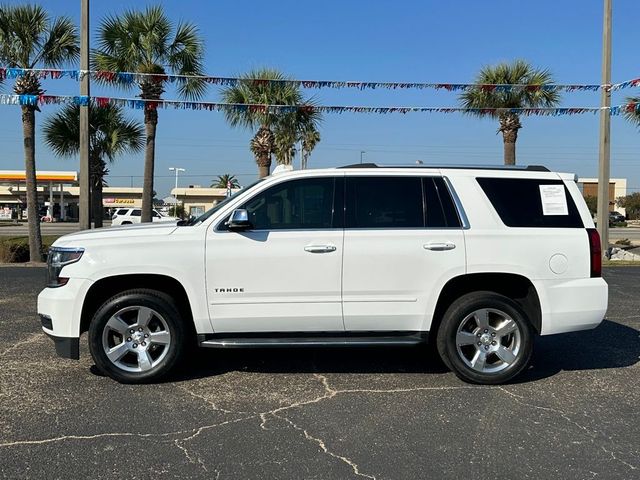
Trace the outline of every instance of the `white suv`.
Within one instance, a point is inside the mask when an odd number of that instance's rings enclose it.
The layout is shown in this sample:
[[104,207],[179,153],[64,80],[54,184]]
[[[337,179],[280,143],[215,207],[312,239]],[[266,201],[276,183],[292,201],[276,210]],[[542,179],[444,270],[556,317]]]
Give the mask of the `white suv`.
[[553,173],[542,167],[381,167],[371,164],[332,169],[290,172],[268,177],[243,190],[191,222],[134,226],[127,229],[91,230],[64,236],[55,242],[48,256],[48,286],[38,296],[38,309],[44,332],[52,337],[60,357],[79,358],[79,336],[88,330],[89,347],[97,368],[118,381],[130,383],[154,381],[171,370],[194,340],[202,347],[242,347],[366,345],[414,345],[433,340],[444,362],[464,381],[488,384],[506,382],[528,365],[535,336],[594,328],[601,322],[607,310],[608,288],[601,276],[600,241],[573,174]]
[[[141,223],[141,208],[119,208],[112,216],[112,226],[126,225],[128,224]],[[152,222],[175,222],[179,220],[177,217],[165,216],[156,210],[152,208]]]

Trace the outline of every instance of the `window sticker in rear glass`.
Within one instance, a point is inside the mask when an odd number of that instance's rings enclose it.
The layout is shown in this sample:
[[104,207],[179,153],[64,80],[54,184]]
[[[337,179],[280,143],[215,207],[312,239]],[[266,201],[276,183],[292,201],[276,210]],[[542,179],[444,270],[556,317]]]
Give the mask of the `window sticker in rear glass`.
[[544,216],[553,215],[568,215],[568,208],[564,185],[539,185],[543,212]]

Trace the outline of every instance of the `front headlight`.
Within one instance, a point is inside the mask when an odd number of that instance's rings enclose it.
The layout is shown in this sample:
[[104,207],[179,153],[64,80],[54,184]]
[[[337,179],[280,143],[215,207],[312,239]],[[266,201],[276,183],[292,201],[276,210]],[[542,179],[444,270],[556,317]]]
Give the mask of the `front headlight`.
[[68,281],[68,278],[60,276],[61,271],[64,266],[74,263],[80,260],[84,252],[84,248],[76,248],[52,247],[49,251],[47,261],[47,287],[57,287],[65,285]]

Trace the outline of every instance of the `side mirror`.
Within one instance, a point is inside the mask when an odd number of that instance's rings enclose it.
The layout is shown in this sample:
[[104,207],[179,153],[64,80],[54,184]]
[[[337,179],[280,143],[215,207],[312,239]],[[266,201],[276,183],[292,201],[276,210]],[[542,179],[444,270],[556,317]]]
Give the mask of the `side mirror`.
[[227,223],[229,230],[234,231],[239,231],[248,230],[252,228],[252,224],[249,220],[249,216],[247,210],[243,209],[237,209],[233,211],[229,220]]

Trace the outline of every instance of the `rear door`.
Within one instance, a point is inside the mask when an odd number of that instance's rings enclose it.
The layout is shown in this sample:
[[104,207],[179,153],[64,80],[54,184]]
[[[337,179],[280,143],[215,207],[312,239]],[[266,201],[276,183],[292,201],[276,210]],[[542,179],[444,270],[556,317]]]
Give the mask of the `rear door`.
[[440,289],[451,278],[465,272],[465,245],[462,227],[446,184],[442,177],[423,177],[402,175],[366,176],[347,173],[343,275],[343,312],[346,331],[422,331],[428,329]]

